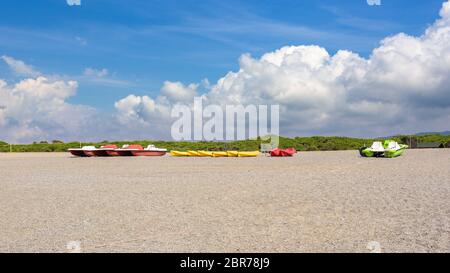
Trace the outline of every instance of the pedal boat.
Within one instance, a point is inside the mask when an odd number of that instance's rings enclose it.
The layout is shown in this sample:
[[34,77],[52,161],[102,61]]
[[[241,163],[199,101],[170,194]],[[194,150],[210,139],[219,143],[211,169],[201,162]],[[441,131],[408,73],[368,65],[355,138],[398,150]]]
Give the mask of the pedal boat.
[[92,150],[93,151],[97,148],[94,146],[85,146],[81,148],[71,148],[67,150],[74,156],[81,157],[86,157],[93,156]]
[[94,157],[95,156],[101,157],[112,156],[116,156],[116,154],[110,153],[108,152],[113,152],[118,148],[117,145],[104,145],[99,148],[92,151]]
[[167,149],[159,148],[155,147],[155,145],[148,145],[147,148],[140,150],[131,150],[132,155],[135,156],[163,156],[167,153]]
[[359,152],[362,157],[381,157],[392,158],[400,156],[403,154],[404,150],[408,148],[408,146],[407,145],[399,144],[397,142],[390,140],[385,140],[383,143],[379,141],[374,142],[371,147],[363,147],[359,149]]
[[389,141],[387,144],[385,140],[385,152],[384,156],[388,158],[393,158],[401,156],[408,147],[408,145],[400,144],[394,141]]
[[113,150],[119,155],[117,156],[134,156],[133,153],[134,152],[144,150],[144,148],[140,145],[125,145],[121,148]]

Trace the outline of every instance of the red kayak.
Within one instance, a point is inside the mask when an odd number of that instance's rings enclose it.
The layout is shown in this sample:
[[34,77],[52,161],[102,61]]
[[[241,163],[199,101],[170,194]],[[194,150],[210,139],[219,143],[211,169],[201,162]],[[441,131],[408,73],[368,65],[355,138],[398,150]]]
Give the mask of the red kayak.
[[290,157],[294,156],[297,151],[294,148],[282,149],[277,148],[277,149],[272,150],[270,154],[273,157]]

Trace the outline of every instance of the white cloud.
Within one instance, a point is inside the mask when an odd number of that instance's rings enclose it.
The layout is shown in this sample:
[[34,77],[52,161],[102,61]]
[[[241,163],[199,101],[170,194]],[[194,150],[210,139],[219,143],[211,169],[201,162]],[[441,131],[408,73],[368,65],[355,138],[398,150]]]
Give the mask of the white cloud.
[[190,84],[187,86],[184,85],[180,82],[175,82],[165,81],[161,89],[161,93],[162,95],[167,97],[170,101],[177,102],[192,102],[194,97],[197,95],[197,89],[199,85],[197,84]]
[[140,96],[130,95],[114,104],[117,111],[117,122],[121,125],[120,130],[128,133],[122,137],[137,139],[137,138],[150,139],[170,139],[170,119],[171,105],[165,96],[160,96],[154,100],[147,96]]
[[14,72],[20,75],[29,76],[34,77],[40,75],[40,72],[36,70],[36,69],[20,60],[14,59],[13,57],[7,56],[6,57],[5,55],[0,57]]
[[163,135],[167,137],[171,130],[166,130],[169,125],[170,127],[170,120],[171,106],[177,103],[191,104],[197,93],[198,84],[191,84],[187,86],[179,82],[175,82],[165,81],[161,89],[161,95],[154,99],[153,99],[148,96],[142,96],[130,95],[123,99],[122,99],[115,103],[115,107],[117,111],[117,115],[119,122],[123,125],[149,126],[153,128],[153,134],[159,136]]
[[56,81],[43,77],[39,77],[35,79],[25,79],[13,85],[9,85],[4,81],[0,79],[0,103],[2,106],[0,109],[0,139],[4,139],[15,142],[20,141],[30,141],[42,139],[50,140],[54,138],[75,139],[92,130],[87,130],[96,113],[94,109],[86,106],[70,104],[66,102],[67,98],[75,95],[78,83],[74,81]]
[[66,3],[70,6],[81,6],[81,0],[66,0]]
[[[445,2],[440,12],[441,18],[428,28],[422,36],[416,37],[401,33],[384,39],[378,48],[374,49],[369,58],[364,58],[353,52],[342,50],[333,55],[329,54],[326,49],[318,46],[287,46],[266,54],[257,60],[246,53],[240,59],[240,69],[236,72],[229,72],[210,88],[204,96],[208,102],[222,104],[228,103],[257,104],[279,104],[281,108],[281,133],[290,135],[332,134],[362,136],[379,136],[397,133],[410,133],[425,130],[447,130],[450,117],[450,31],[450,2]],[[180,83],[165,83],[161,93],[152,107],[157,108],[160,99],[167,108],[177,102],[187,102],[196,92],[196,85],[185,86]],[[136,110],[135,117],[150,124],[155,122],[153,115],[142,115]],[[119,109],[119,117],[125,113]]]

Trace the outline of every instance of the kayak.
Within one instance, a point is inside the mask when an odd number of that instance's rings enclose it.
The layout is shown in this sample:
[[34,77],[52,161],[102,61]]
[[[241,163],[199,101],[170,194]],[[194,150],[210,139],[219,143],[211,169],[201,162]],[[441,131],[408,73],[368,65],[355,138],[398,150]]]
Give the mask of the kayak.
[[189,156],[189,153],[188,152],[172,151],[170,152],[171,156],[178,157],[184,157]]
[[228,153],[225,151],[217,151],[213,152],[213,157],[228,157]]
[[291,157],[295,155],[297,151],[293,148],[283,149],[281,149],[278,148],[271,151],[270,154],[273,157]]
[[227,151],[227,156],[230,157],[237,157],[239,156],[239,152],[237,151]]
[[213,152],[209,151],[198,151],[199,156],[204,157],[213,157]]
[[196,157],[200,156],[200,155],[199,151],[189,151],[187,152],[189,156]]
[[255,157],[259,156],[260,152],[258,151],[241,151],[243,152],[238,152],[238,156],[241,157]]
[[190,150],[192,151],[185,151],[187,152],[179,151],[171,151],[170,154],[175,157],[256,157],[260,155],[260,151],[194,151]]

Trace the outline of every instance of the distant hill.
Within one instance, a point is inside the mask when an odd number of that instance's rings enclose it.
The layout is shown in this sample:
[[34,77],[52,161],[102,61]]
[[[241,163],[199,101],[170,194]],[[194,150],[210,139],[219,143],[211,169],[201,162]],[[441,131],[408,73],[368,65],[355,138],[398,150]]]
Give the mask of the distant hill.
[[437,135],[450,136],[450,131],[444,131],[442,132],[423,132],[415,134],[418,136],[431,135]]

